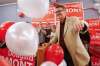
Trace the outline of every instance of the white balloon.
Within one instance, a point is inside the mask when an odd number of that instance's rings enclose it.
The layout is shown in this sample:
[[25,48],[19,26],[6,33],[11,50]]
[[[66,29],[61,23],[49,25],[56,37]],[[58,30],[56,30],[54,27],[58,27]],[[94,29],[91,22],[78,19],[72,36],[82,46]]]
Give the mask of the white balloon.
[[18,0],[18,5],[22,12],[27,16],[33,18],[41,18],[45,16],[48,12],[49,6],[49,0]]
[[50,61],[47,61],[43,63],[39,66],[58,66],[56,64]]
[[67,65],[64,59],[58,66],[67,66]]
[[23,22],[19,22],[17,23],[16,23],[9,28],[6,34],[6,39],[5,37],[6,43],[6,44],[9,50],[14,53],[18,55],[29,56],[33,56],[34,55],[35,56],[38,49],[39,40],[37,31],[36,30],[31,24]]

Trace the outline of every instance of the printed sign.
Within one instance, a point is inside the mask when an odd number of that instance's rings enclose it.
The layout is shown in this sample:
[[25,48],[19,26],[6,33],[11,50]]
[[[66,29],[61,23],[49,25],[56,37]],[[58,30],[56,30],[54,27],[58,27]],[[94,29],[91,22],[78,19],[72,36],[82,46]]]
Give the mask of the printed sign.
[[89,19],[85,20],[89,23],[89,30],[91,38],[90,44],[90,48],[89,49],[92,56],[91,55],[92,66],[100,66],[100,19],[98,18],[96,19]]
[[85,18],[84,17],[84,15],[83,4],[79,2],[74,2],[76,3],[68,3],[64,4],[66,8],[67,14],[67,16],[76,16],[80,18],[81,19]]
[[6,48],[2,48],[4,49],[0,49],[0,57],[1,57],[8,61],[11,65],[12,66],[35,66],[35,62],[34,57],[30,56],[29,57],[21,56],[16,55],[11,52]]

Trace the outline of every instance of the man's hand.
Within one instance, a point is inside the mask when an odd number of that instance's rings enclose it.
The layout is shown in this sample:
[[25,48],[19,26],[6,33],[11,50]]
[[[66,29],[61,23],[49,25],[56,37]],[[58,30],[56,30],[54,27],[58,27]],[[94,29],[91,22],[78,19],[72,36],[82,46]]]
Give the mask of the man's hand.
[[84,25],[81,23],[75,23],[77,24],[73,24],[73,29],[78,32],[83,29]]
[[67,23],[71,24],[72,25],[74,30],[79,32],[79,31],[83,29],[84,25],[83,21],[84,23],[84,21],[81,20],[77,17],[73,16],[71,17],[67,17]]

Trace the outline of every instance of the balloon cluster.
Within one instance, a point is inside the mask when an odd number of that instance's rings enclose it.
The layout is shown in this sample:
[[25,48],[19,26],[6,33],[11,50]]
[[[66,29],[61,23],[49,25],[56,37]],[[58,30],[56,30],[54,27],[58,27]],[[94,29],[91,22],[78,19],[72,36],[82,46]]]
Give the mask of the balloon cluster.
[[[14,24],[13,22],[8,22],[3,24],[2,23],[0,30],[0,41],[6,41],[6,44],[9,50],[14,53],[18,55],[27,56],[33,56],[33,55],[35,56],[37,52],[38,48],[39,41],[38,36],[37,30],[32,26],[33,25],[25,22],[19,22]],[[18,14],[19,17],[23,17],[25,16],[33,18],[42,18],[48,13],[49,5],[49,0],[18,0],[18,3],[17,1],[20,10],[22,11]]]
[[64,58],[64,54],[63,49],[58,45],[60,44],[55,44],[51,45],[51,46],[47,48],[46,53],[46,60],[51,61],[52,61],[58,65],[59,63],[60,65],[60,63],[63,59]]
[[63,50],[60,46],[59,44],[53,44],[47,48],[46,51],[45,55],[46,57],[46,62],[42,63],[41,66],[49,66],[47,65],[52,66],[67,66],[67,65],[64,59],[64,54]]
[[5,42],[5,37],[6,33],[10,26],[14,24],[14,22],[10,21],[6,21],[8,22],[3,22],[0,26],[0,42]]
[[27,16],[33,18],[41,18],[45,16],[48,12],[49,6],[49,0],[18,0],[18,5],[20,10]]
[[[14,53],[16,54],[25,56],[36,55],[36,54],[38,47],[39,42],[38,35],[38,34],[35,28],[30,24],[23,22],[20,22],[16,23],[10,27],[7,31],[5,41],[6,39],[6,44],[9,50]],[[48,12],[49,6],[49,0],[18,0],[17,3],[21,12],[17,15],[20,17],[24,17],[25,16],[33,18],[41,18],[45,16]]]
[[20,22],[16,23],[9,28],[6,34],[5,41],[6,39],[6,44],[9,50],[14,53],[18,55],[27,56],[35,56],[38,49],[39,39],[38,38],[38,34],[36,30],[32,25],[32,24],[24,22]]

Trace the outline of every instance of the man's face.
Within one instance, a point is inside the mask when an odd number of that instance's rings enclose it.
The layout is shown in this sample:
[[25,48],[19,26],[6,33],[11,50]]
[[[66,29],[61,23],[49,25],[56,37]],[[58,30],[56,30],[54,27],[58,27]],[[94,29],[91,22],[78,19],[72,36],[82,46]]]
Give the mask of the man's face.
[[62,21],[64,20],[66,15],[66,11],[62,8],[56,8],[56,15],[57,19],[60,19],[60,22],[64,22]]

